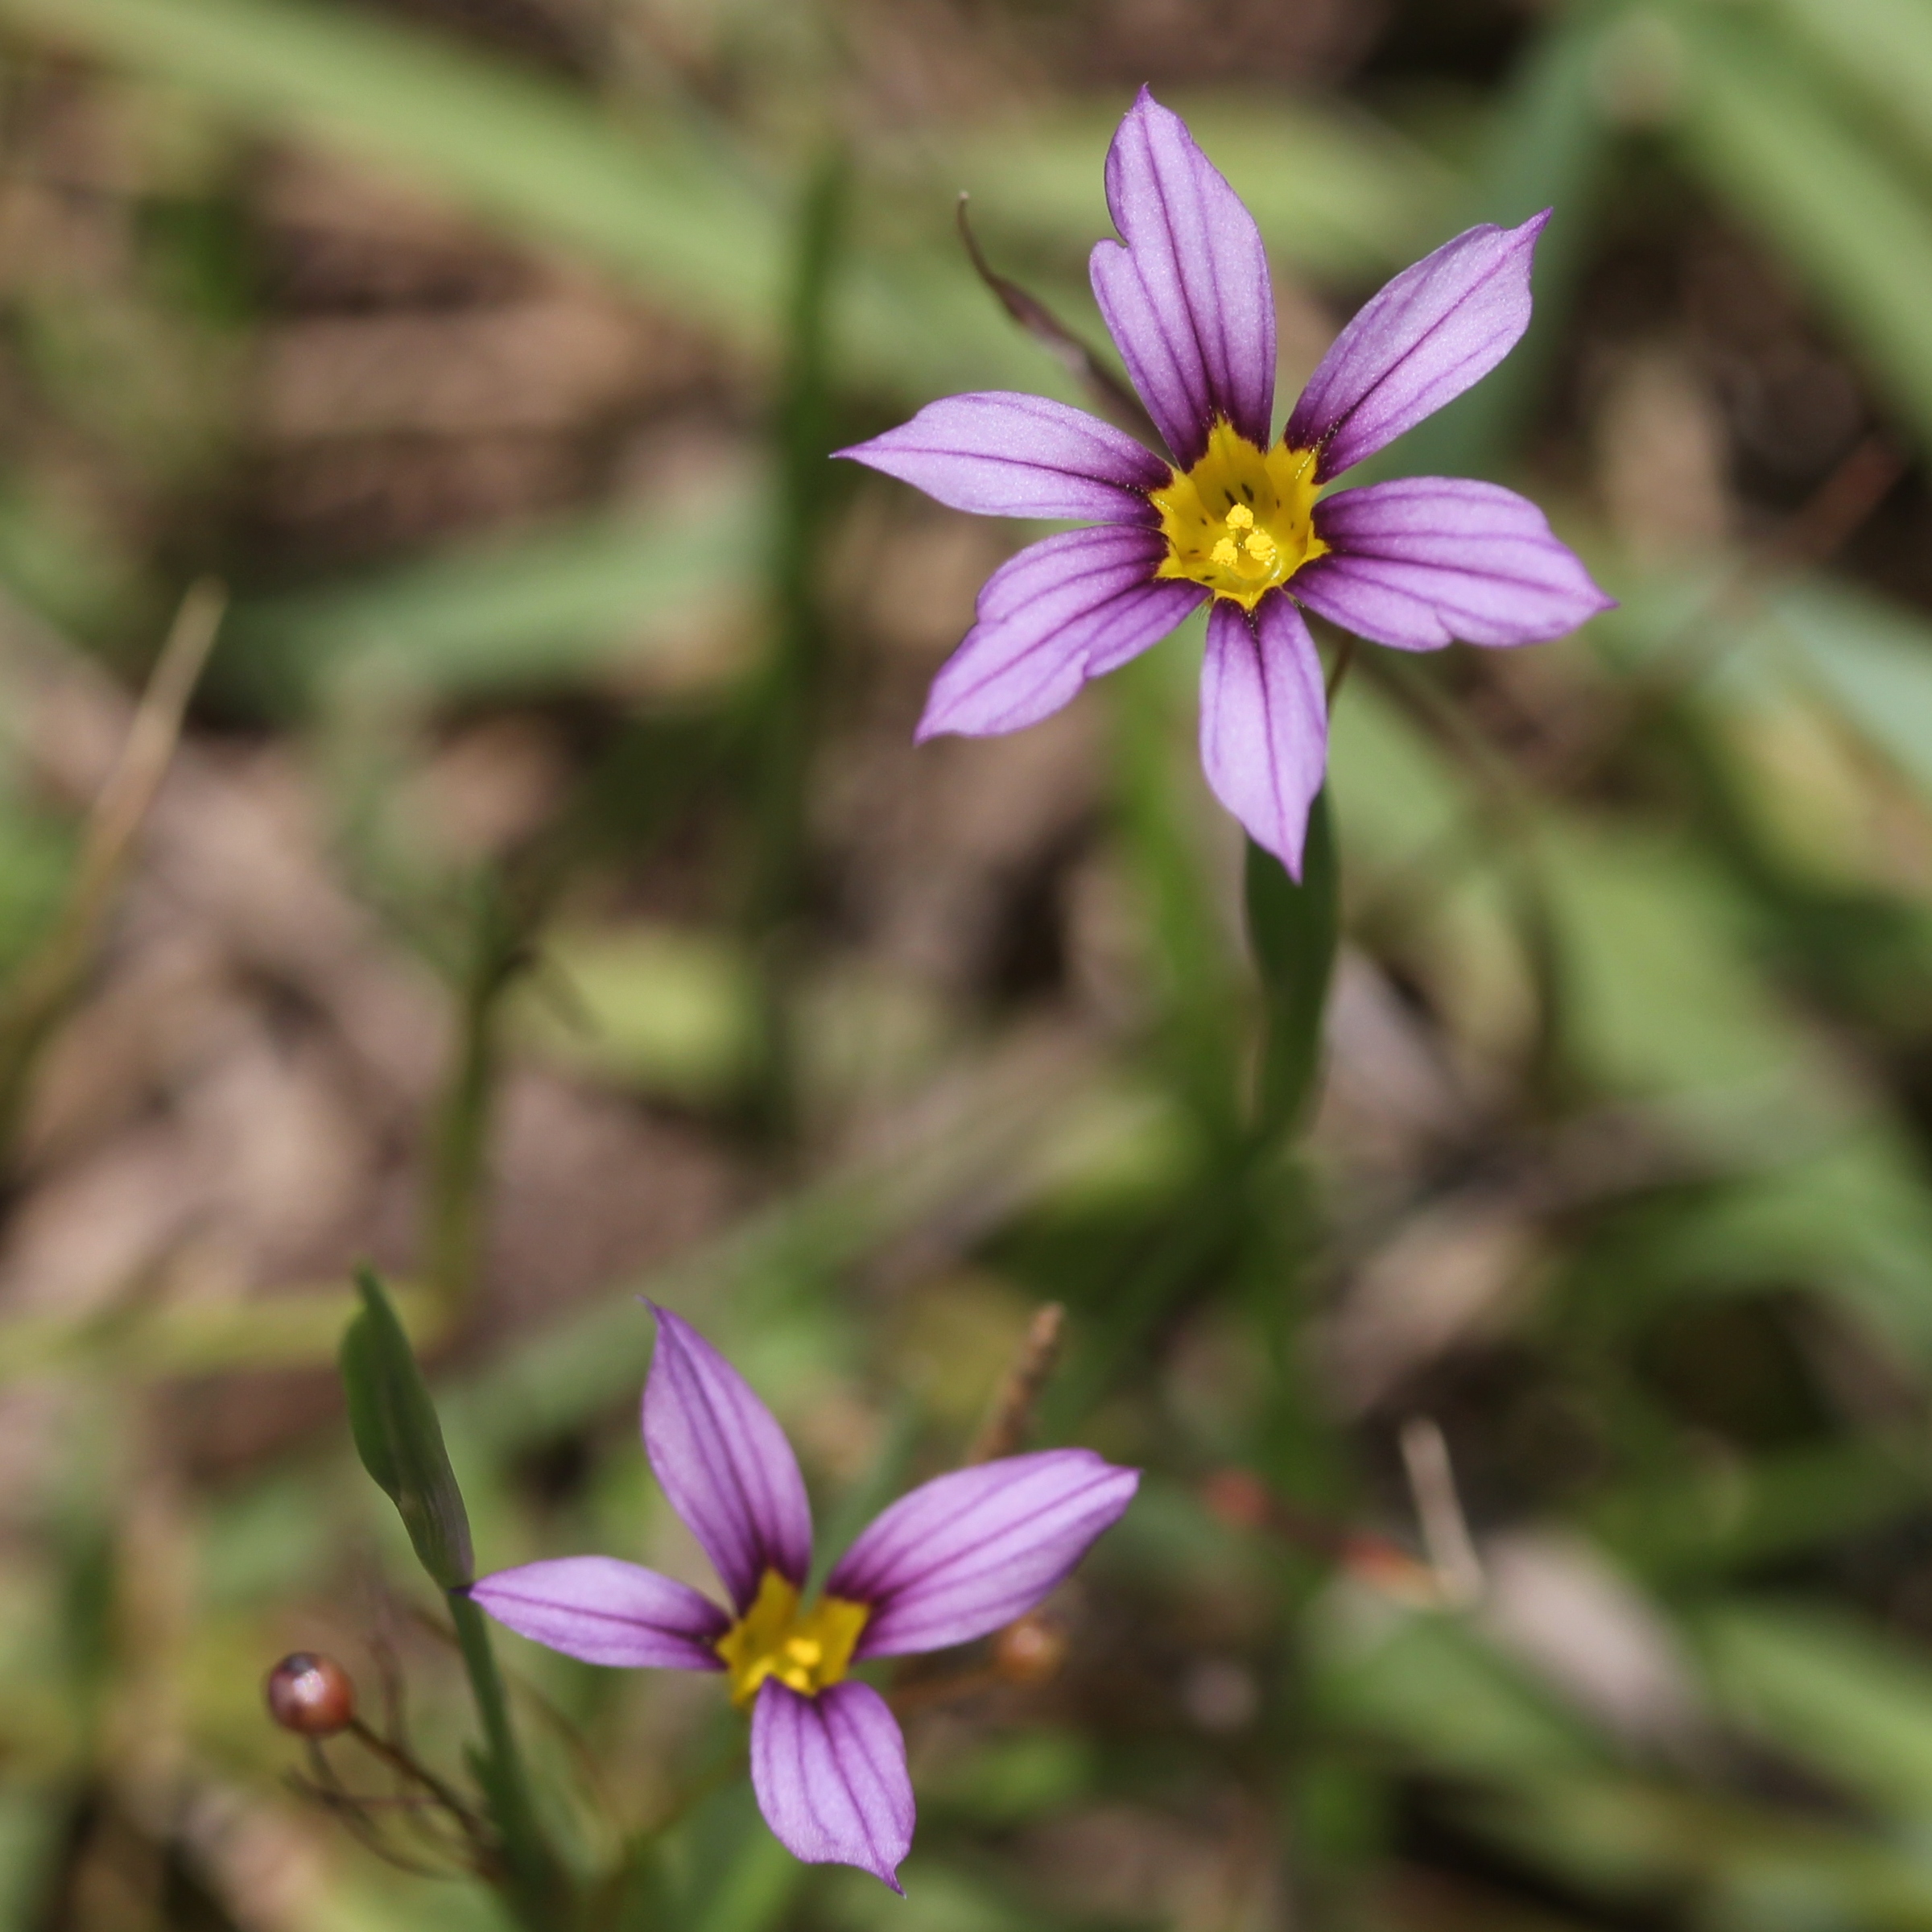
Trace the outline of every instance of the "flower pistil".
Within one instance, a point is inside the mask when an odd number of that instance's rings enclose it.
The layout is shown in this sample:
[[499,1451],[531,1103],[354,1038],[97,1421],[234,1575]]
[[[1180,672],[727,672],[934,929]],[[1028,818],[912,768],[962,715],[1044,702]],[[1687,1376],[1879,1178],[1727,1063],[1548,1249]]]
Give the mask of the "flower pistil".
[[1168,548],[1154,575],[1192,581],[1251,610],[1265,592],[1282,584],[1329,547],[1314,530],[1317,452],[1278,444],[1265,452],[1223,419],[1211,428],[1206,452],[1190,471],[1172,471],[1168,484],[1150,492]]
[[766,1569],[753,1604],[716,1643],[715,1649],[730,1675],[733,1703],[741,1707],[749,1705],[768,1677],[804,1695],[811,1696],[844,1679],[858,1639],[871,1612],[869,1605],[828,1595],[801,1616],[798,1587],[774,1570]]

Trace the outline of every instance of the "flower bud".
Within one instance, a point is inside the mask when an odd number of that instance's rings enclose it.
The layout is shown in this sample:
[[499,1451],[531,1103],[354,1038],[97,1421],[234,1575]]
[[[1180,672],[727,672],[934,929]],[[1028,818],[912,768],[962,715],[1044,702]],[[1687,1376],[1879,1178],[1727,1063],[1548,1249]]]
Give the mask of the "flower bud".
[[991,1664],[998,1675],[1009,1682],[1030,1686],[1046,1682],[1058,1672],[1068,1648],[1065,1632],[1055,1621],[1037,1613],[1029,1613],[1000,1630],[993,1639]]
[[353,1682],[341,1665],[324,1654],[297,1652],[283,1657],[268,1674],[264,1689],[270,1717],[280,1728],[308,1737],[327,1737],[345,1730],[356,1718],[356,1699]]
[[1224,1524],[1237,1529],[1257,1530],[1268,1525],[1274,1506],[1267,1486],[1253,1472],[1236,1467],[1227,1467],[1212,1472],[1202,1486],[1202,1497],[1210,1512]]

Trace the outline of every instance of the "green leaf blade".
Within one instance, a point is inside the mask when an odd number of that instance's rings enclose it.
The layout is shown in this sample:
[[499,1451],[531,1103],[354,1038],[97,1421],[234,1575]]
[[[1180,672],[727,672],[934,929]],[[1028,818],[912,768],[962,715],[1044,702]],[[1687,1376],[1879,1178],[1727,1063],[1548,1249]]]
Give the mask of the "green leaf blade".
[[356,1275],[363,1307],[345,1334],[340,1359],[353,1438],[366,1472],[395,1505],[419,1562],[433,1580],[445,1591],[461,1588],[474,1579],[473,1556],[468,1517],[426,1383],[402,1327],[374,1270],[362,1267]]

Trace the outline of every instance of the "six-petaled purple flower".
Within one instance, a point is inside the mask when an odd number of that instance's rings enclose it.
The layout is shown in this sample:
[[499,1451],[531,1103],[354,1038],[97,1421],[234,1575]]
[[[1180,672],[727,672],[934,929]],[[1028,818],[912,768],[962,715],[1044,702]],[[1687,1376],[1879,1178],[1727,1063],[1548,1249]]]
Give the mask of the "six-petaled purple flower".
[[506,1626],[551,1648],[600,1665],[729,1671],[734,1701],[751,1707],[751,1769],[758,1802],[774,1835],[799,1860],[859,1865],[898,1890],[896,1868],[910,1847],[915,1814],[902,1735],[879,1692],[846,1674],[852,1663],[962,1645],[1013,1621],[1045,1598],[1133,1497],[1139,1476],[1080,1448],[1042,1451],[972,1466],[929,1481],[881,1513],[837,1562],[810,1610],[800,1600],[811,1561],[812,1522],[799,1464],[779,1425],[741,1377],[685,1322],[660,1308],[658,1343],[642,1402],[644,1445],[667,1497],[711,1559],[732,1602],[730,1613],[687,1584],[636,1565],[598,1555],[542,1561],[485,1576],[470,1587],[473,1599]]
[[1143,90],[1116,134],[1104,171],[1108,204],[1123,241],[1099,242],[1089,265],[1096,298],[1139,396],[1174,460],[1171,465],[1113,426],[1055,401],[1000,391],[959,395],[930,405],[904,426],[840,453],[914,484],[943,504],[977,514],[1089,520],[1092,526],[1036,542],[997,571],[981,591],[974,627],[935,679],[918,735],[1001,733],[1034,723],[1065,704],[1087,679],[1125,664],[1211,597],[1200,706],[1201,753],[1210,786],[1255,840],[1298,876],[1307,816],[1326,768],[1327,718],[1321,668],[1298,605],[1372,641],[1407,650],[1547,641],[1611,604],[1529,501],[1488,482],[1435,477],[1390,481],[1318,497],[1319,488],[1437,410],[1489,372],[1520,339],[1530,318],[1530,258],[1547,213],[1513,229],[1473,227],[1395,277],[1353,318],[1322,361],[1271,447],[1276,325],[1268,265],[1254,220],[1179,119]]

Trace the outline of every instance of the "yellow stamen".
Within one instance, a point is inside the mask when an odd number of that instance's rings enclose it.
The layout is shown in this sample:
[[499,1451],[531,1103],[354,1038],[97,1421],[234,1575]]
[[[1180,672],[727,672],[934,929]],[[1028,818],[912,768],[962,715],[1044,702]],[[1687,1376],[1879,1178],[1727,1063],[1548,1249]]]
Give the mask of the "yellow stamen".
[[774,1678],[799,1694],[811,1695],[842,1680],[848,1670],[854,1647],[870,1612],[868,1605],[834,1597],[823,1597],[806,1615],[799,1615],[798,1589],[774,1571],[766,1571],[753,1605],[714,1645],[730,1676],[733,1703],[748,1706],[766,1678]]
[[1284,583],[1328,547],[1314,531],[1315,452],[1276,445],[1264,452],[1221,420],[1211,430],[1207,452],[1190,472],[1174,472],[1167,485],[1151,493],[1169,550],[1156,576],[1192,580],[1251,609],[1266,591]]

